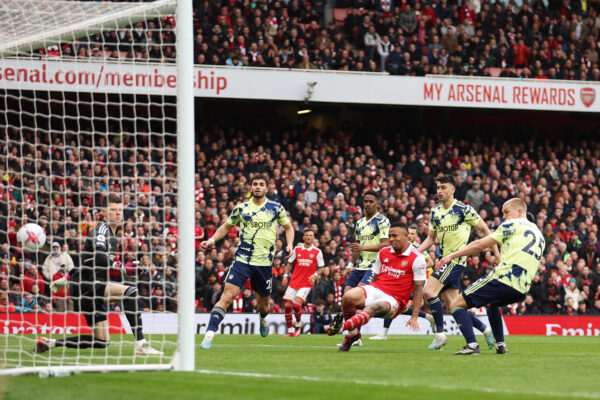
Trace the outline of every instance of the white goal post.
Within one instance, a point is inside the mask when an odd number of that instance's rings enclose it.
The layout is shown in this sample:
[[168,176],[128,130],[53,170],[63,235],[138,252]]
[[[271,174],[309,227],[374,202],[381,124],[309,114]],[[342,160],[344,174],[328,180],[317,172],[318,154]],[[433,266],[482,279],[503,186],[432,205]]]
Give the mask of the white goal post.
[[[58,376],[77,372],[163,370],[193,371],[195,367],[194,299],[195,295],[195,248],[193,46],[192,0],[157,0],[153,2],[96,2],[53,0],[0,0],[0,36],[0,145],[0,211],[7,214],[0,218],[0,250],[2,287],[0,294],[0,376],[38,373],[42,376]],[[56,295],[44,287],[70,268],[63,260],[63,253],[76,261],[85,245],[87,232],[102,221],[101,199],[114,191],[125,201],[124,222],[116,233],[119,237],[118,260],[120,267],[117,279],[138,289],[137,308],[152,313],[170,312],[178,314],[178,333],[175,338],[165,335],[149,335],[147,340],[164,355],[154,356],[137,355],[123,301],[117,298],[107,301],[102,312],[107,311],[112,341],[107,348],[69,349],[61,344],[44,354],[32,354],[38,335],[62,339],[80,331],[89,335],[91,331],[66,291]],[[30,77],[47,73],[31,69],[31,59],[61,65],[54,78],[67,79],[78,74],[87,63],[102,63],[113,71],[124,65],[129,72],[138,65],[177,63],[177,93],[175,97],[164,94],[131,94],[81,91],[82,83],[73,78],[74,91],[19,88],[21,70]],[[13,232],[26,222],[38,223],[46,229],[48,243],[36,254],[24,254]],[[142,320],[153,316],[147,312]]]

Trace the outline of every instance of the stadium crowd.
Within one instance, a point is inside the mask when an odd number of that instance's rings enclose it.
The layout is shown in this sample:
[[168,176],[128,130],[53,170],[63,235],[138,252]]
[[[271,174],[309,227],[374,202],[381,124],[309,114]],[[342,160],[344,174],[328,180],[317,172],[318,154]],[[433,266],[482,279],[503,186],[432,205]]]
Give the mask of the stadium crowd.
[[[326,264],[308,302],[323,301],[332,312],[339,309],[355,222],[362,216],[362,193],[373,189],[381,195],[381,211],[391,220],[416,225],[421,239],[427,235],[429,212],[435,201],[435,175],[448,172],[457,176],[456,198],[474,206],[492,230],[501,223],[501,203],[516,195],[527,201],[529,217],[537,223],[546,238],[546,249],[528,299],[504,310],[513,314],[600,314],[600,241],[597,234],[600,221],[600,144],[593,142],[552,143],[549,139],[516,143],[503,139],[460,139],[394,135],[371,135],[369,146],[349,129],[330,134],[298,129],[253,133],[231,128],[201,128],[196,149],[196,245],[211,237],[237,203],[247,198],[251,174],[266,173],[270,176],[268,197],[282,203],[291,216],[298,243],[305,228],[315,231]],[[150,311],[176,311],[177,305],[176,151],[171,138],[141,133],[111,136],[79,134],[44,136],[28,131],[9,131],[2,144],[6,151],[0,155],[0,231],[0,258],[2,262],[0,310],[72,310],[68,292],[50,295],[48,284],[77,266],[86,231],[100,219],[99,199],[108,192],[122,193],[125,205],[122,244],[125,279],[138,285],[143,309]],[[196,311],[210,311],[223,288],[222,282],[233,259],[238,237],[235,227],[227,238],[209,252],[196,251]],[[32,220],[44,227],[48,236],[47,251],[38,258],[18,252],[15,234],[21,225]],[[275,276],[272,312],[280,312],[284,287],[280,284],[286,262],[284,235],[279,236],[273,270]],[[491,253],[472,257],[462,279],[465,286],[493,269]],[[233,304],[233,312],[256,312],[256,300],[248,285]],[[22,134],[22,140],[8,140]],[[437,259],[435,246],[430,255]]]
[[[332,18],[326,18],[326,2],[322,0],[259,1],[249,0],[233,0],[211,1],[194,1],[195,59],[196,64],[361,71],[376,72],[386,71],[392,74],[423,76],[429,74],[517,77],[542,79],[599,80],[600,1],[524,1],[520,7],[514,2],[435,0],[430,1],[412,0],[336,0]],[[162,18],[104,34],[43,50],[53,56],[105,58],[162,62],[175,62],[175,40],[173,18]]]

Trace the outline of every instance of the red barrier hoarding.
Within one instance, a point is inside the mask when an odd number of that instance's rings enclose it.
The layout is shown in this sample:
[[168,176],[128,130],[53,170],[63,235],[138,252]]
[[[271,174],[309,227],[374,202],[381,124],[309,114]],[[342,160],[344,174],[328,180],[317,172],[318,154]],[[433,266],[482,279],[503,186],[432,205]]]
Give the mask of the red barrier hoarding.
[[600,336],[600,316],[504,316],[504,320],[507,330],[510,335],[520,335],[571,336]]
[[[74,313],[55,313],[51,314],[41,313],[0,313],[0,322],[3,334],[90,334],[92,331],[85,321],[83,315]],[[120,318],[118,314],[110,313],[107,315],[109,323],[109,333],[113,334],[126,333]]]

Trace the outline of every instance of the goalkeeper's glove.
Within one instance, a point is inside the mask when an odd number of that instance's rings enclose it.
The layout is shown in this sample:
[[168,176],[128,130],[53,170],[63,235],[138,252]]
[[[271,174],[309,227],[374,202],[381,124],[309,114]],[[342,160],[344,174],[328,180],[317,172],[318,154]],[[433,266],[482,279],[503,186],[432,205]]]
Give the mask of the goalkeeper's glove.
[[53,281],[52,281],[50,285],[50,290],[51,288],[52,293],[58,293],[61,289],[66,288],[68,289],[69,281],[66,276],[61,278]]

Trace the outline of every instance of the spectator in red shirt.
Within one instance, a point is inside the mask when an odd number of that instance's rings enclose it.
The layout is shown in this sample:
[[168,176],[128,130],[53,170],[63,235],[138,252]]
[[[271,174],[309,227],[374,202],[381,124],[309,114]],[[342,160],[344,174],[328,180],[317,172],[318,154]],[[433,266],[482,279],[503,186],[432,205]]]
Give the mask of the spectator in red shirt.
[[476,17],[475,11],[470,7],[470,3],[469,1],[465,1],[463,6],[460,10],[460,21],[462,25],[466,25],[469,24],[468,20],[472,26],[475,26],[477,22]]
[[515,67],[525,67],[529,64],[530,51],[529,47],[525,45],[523,39],[519,39],[518,43],[514,43],[512,47],[513,49],[513,58]]
[[[58,292],[52,294],[52,299],[54,307],[57,312],[63,312],[67,311],[72,312],[74,308],[73,307],[73,302],[70,296],[69,289],[68,291],[67,286],[61,288]],[[57,272],[52,276],[52,281],[55,281],[64,277],[66,277],[70,281],[70,277],[67,273],[66,265],[64,263]]]
[[45,283],[43,279],[40,275],[38,271],[36,263],[31,263],[28,267],[21,282],[21,288],[22,292],[26,292],[31,293],[32,291],[32,286],[37,283],[40,293],[45,293]]

